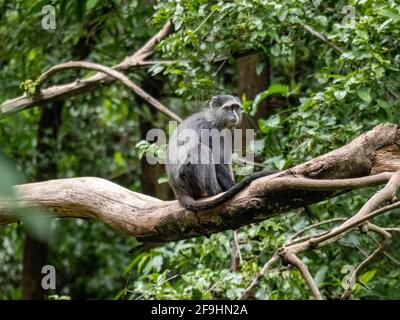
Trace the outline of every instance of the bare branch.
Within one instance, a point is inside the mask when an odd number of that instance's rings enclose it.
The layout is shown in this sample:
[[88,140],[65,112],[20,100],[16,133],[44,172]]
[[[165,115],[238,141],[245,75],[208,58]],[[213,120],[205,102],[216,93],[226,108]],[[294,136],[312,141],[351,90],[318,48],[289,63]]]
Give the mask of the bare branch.
[[262,277],[269,271],[270,271],[274,264],[279,260],[279,256],[276,254],[271,257],[271,259],[266,262],[262,268],[257,274],[250,285],[248,286],[239,299],[242,300],[248,300],[254,288],[258,286],[260,282]]
[[[383,251],[383,253],[390,261],[392,263],[396,266],[400,266],[400,261],[399,261],[386,251]],[[368,237],[378,245],[380,245],[380,242],[379,242],[374,238],[368,234],[367,235]],[[381,228],[384,230],[390,232],[387,229],[389,228]],[[366,256],[368,256],[367,254]]]
[[156,99],[146,92],[140,87],[134,83],[126,76],[123,73],[102,65],[94,63],[81,61],[75,61],[56,65],[51,68],[41,75],[38,79],[39,83],[42,84],[54,74],[61,70],[77,68],[80,69],[93,70],[101,72],[111,77],[120,81],[147,102],[154,107],[169,117],[181,123],[182,119],[169,109]]
[[310,289],[313,295],[316,299],[320,298],[319,291],[307,267],[296,255],[307,250],[323,247],[330,244],[338,240],[355,227],[367,222],[368,229],[381,235],[383,240],[375,251],[363,261],[352,275],[348,286],[343,295],[344,299],[351,297],[351,285],[357,278],[360,273],[379,253],[383,252],[383,248],[387,245],[391,235],[385,230],[366,221],[378,215],[394,209],[400,207],[400,201],[371,212],[374,209],[381,203],[389,199],[393,199],[395,194],[400,185],[400,171],[393,174],[385,187],[370,198],[357,214],[347,220],[338,227],[334,228],[329,231],[320,233],[315,235],[307,236],[302,239],[298,239],[288,243],[278,250],[276,254],[285,262],[289,262],[298,268]]
[[391,232],[400,232],[400,228],[382,228],[386,231]]
[[308,226],[300,230],[293,235],[289,238],[289,242],[286,244],[291,244],[293,239],[297,238],[298,237],[302,234],[309,230],[313,229],[326,224],[329,224],[341,221],[345,221],[348,219],[344,218],[335,218],[331,219],[319,222]]
[[304,29],[308,31],[308,32],[322,41],[338,52],[341,53],[345,52],[344,51],[344,50],[328,40],[326,36],[317,31],[310,26],[306,24],[304,25],[302,25]]
[[[98,73],[88,78],[82,79],[76,79],[75,81],[65,84],[53,86],[42,90],[39,95],[29,96],[25,94],[16,98],[6,101],[0,105],[0,117],[4,117],[8,115],[22,110],[31,107],[55,100],[64,98],[70,96],[76,95],[82,92],[86,92],[102,84],[112,81],[113,78],[103,73]],[[142,62],[153,54],[156,45],[171,32],[173,28],[172,24],[169,20],[155,36],[154,36],[143,46],[131,56],[125,58],[123,61],[112,68],[118,71],[127,70],[142,65]]]
[[299,270],[307,285],[310,289],[313,296],[315,300],[322,300],[322,297],[318,288],[306,264],[294,254],[292,253],[288,253],[287,255],[285,252],[281,258],[295,267]]
[[[231,251],[231,269],[233,272],[237,271],[238,267],[243,263],[243,259],[242,256],[240,246],[237,235],[238,231],[239,230],[233,230],[232,232]],[[239,261],[236,260],[239,259]]]
[[387,232],[381,228],[377,226],[367,222],[366,226],[366,230],[371,231],[377,233],[382,237],[382,241],[372,254],[368,256],[365,260],[362,261],[358,267],[354,270],[349,279],[346,287],[344,292],[341,297],[343,299],[347,299],[351,298],[353,285],[358,282],[358,278],[361,273],[367,266],[369,264],[382,252],[385,246],[387,246],[390,241],[391,235]]

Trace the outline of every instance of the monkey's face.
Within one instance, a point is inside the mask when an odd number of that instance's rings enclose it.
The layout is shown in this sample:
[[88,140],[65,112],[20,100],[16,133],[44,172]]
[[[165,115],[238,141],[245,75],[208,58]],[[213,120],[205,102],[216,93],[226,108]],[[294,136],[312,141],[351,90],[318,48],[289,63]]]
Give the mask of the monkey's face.
[[225,125],[225,126],[229,128],[238,126],[240,123],[242,119],[242,108],[240,104],[238,103],[233,103],[231,104],[222,106],[221,109],[222,114],[223,112],[223,117]]
[[242,119],[242,106],[239,99],[236,97],[228,95],[219,95],[221,96],[216,96],[212,98],[211,103],[212,108],[217,111],[218,117],[220,121],[219,122],[223,124],[223,127],[230,128],[235,127],[239,125]]

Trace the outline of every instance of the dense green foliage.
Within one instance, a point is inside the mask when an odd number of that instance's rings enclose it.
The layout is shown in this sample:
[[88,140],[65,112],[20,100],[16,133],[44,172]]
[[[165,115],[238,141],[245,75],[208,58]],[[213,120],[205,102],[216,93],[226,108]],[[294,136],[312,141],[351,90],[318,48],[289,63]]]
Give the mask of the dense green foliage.
[[[57,30],[41,29],[42,9],[49,1],[0,1],[0,103],[21,94],[20,84],[39,75],[54,64],[78,59],[77,49],[83,40],[90,44],[87,60],[112,66],[136,50],[170,18],[176,30],[158,46],[155,59],[175,61],[130,72],[128,77],[147,88],[153,80],[161,94],[161,100],[182,117],[197,109],[199,104],[215,93],[237,91],[236,54],[255,51],[261,58],[257,70],[263,70],[267,57],[271,65],[271,87],[253,100],[245,96],[241,97],[247,112],[257,125],[257,153],[266,166],[281,170],[338,147],[379,123],[398,122],[400,86],[400,7],[397,0],[321,1],[299,0],[254,0],[208,1],[204,0],[136,1],[111,0],[51,1],[57,11]],[[49,262],[57,268],[57,289],[48,294],[66,295],[72,298],[125,298],[187,299],[237,298],[274,251],[292,234],[311,222],[296,211],[284,216],[240,229],[238,234],[244,260],[237,272],[230,272],[230,232],[173,243],[129,256],[128,251],[137,242],[99,223],[73,219],[51,221]],[[58,177],[93,176],[108,178],[135,191],[140,191],[140,149],[135,145],[143,139],[138,123],[145,120],[157,128],[167,126],[167,118],[157,115],[120,84],[112,84],[65,100],[60,131],[52,156],[58,164]],[[370,239],[354,232],[335,245],[303,255],[324,296],[334,298],[342,292],[341,283],[347,272],[346,266],[356,266],[375,245]],[[37,132],[40,108],[33,108],[0,120],[0,150],[29,181],[34,181],[37,163],[43,161],[37,151]],[[22,263],[23,223],[0,228],[0,299],[18,298],[20,294],[19,282]],[[400,299],[400,271],[392,261],[383,258],[370,265],[361,278],[369,289],[359,286],[355,291],[355,298]],[[299,274],[293,271],[274,272],[263,280],[253,295],[258,299],[308,299],[309,292]],[[349,193],[315,205],[313,209],[320,220],[353,214],[376,189]],[[254,114],[261,101],[272,95],[282,97],[286,106],[267,118],[255,119]],[[52,83],[62,83],[88,74],[79,71],[61,72],[52,79]],[[386,226],[396,226],[399,222],[395,211],[376,220]],[[397,237],[387,251],[399,258]],[[308,31],[308,26],[326,37],[325,42]],[[1,178],[8,168],[1,166]]]

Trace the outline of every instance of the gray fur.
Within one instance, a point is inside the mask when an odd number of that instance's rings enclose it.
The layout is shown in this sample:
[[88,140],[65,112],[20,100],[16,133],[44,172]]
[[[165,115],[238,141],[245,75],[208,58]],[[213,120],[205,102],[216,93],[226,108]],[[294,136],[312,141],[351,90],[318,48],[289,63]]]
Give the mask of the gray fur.
[[[211,196],[230,189],[235,184],[231,174],[231,169],[229,165],[224,163],[224,159],[221,158],[219,162],[214,157],[211,141],[206,144],[200,142],[201,129],[216,130],[220,131],[226,129],[231,130],[240,124],[241,120],[242,107],[238,98],[230,95],[220,95],[212,98],[209,104],[209,108],[203,111],[194,114],[181,123],[171,137],[168,146],[166,168],[170,185],[179,201],[184,207],[188,208],[188,201],[193,205],[196,201],[191,200],[203,197]],[[187,139],[185,133],[185,129],[190,129],[197,133],[195,139]],[[221,139],[219,144],[221,157],[224,155],[225,139]]]
[[[261,171],[246,177],[238,184],[234,183],[230,166],[222,159],[215,159],[215,145],[208,141],[202,144],[199,138],[202,129],[216,130],[220,132],[224,130],[231,130],[240,124],[242,117],[242,107],[238,98],[230,95],[219,95],[212,98],[207,109],[194,114],[180,124],[171,137],[167,149],[166,168],[170,185],[176,197],[182,206],[191,211],[211,209],[224,203],[246,187],[254,180],[275,173],[270,171]],[[220,158],[225,155],[226,139],[219,139]],[[185,134],[185,129],[190,129],[197,133],[196,138],[187,140]],[[212,200],[202,201],[196,199],[215,195],[224,191],[227,191],[220,196]],[[304,206],[307,214],[315,221],[315,217],[308,206]],[[234,110],[228,110],[233,106]]]

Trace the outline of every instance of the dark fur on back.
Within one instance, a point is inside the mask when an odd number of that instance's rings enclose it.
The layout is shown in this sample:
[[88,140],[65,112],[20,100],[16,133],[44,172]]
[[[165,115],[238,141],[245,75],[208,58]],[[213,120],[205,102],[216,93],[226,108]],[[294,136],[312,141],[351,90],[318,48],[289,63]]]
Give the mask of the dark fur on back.
[[[261,172],[245,178],[240,183],[235,185],[230,166],[222,161],[213,164],[212,160],[215,156],[212,149],[213,147],[210,140],[205,142],[200,140],[200,131],[204,129],[220,131],[226,129],[230,130],[241,123],[241,105],[239,99],[233,96],[227,95],[220,95],[212,98],[208,109],[194,114],[183,121],[178,127],[171,137],[167,151],[167,159],[166,168],[170,185],[181,205],[190,210],[199,210],[212,208],[221,204],[230,199],[254,180],[262,176],[271,174],[271,172]],[[195,200],[200,198],[215,195],[224,191],[228,191],[214,200],[204,201]],[[186,135],[187,129],[192,130],[198,134],[192,140]],[[224,154],[226,139],[220,139],[220,144],[221,154]]]

